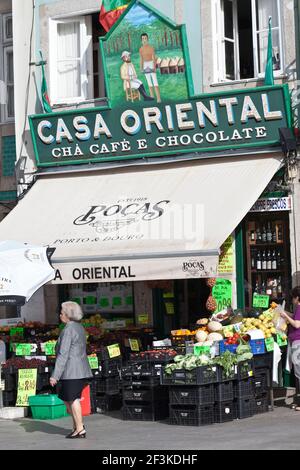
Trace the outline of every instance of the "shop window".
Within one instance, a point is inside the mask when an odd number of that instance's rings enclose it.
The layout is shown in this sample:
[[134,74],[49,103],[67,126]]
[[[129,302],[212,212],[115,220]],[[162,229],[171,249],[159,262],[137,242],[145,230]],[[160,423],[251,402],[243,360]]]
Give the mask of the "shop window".
[[268,27],[269,17],[272,17],[273,62],[275,76],[283,72],[282,55],[282,40],[280,16],[280,4],[279,0],[214,0],[214,16],[216,16],[216,20],[215,24],[217,41],[215,67],[216,81],[229,81],[254,78],[263,76],[265,71],[267,55],[268,37]]
[[52,20],[50,23],[50,97],[52,105],[59,104],[74,104],[96,99],[104,95],[104,86],[99,47],[99,37],[104,33],[99,23],[99,13],[93,15],[89,15],[68,19]]

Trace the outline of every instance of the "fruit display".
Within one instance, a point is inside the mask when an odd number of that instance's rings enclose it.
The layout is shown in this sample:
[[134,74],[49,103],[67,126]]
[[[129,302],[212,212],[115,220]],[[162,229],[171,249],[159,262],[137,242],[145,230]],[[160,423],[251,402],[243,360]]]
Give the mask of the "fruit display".
[[212,295],[210,295],[207,300],[206,305],[206,309],[210,312],[214,312],[217,308],[217,303],[215,299]]
[[90,316],[88,320],[85,319],[83,320],[82,321],[83,324],[87,323],[92,326],[97,327],[101,327],[102,323],[106,322],[105,321],[101,316],[100,314],[97,314]]
[[15,368],[16,369],[31,369],[36,368],[40,366],[45,366],[46,362],[42,360],[38,359],[34,359],[14,358],[10,358],[12,359],[8,359],[2,366],[2,369],[7,369],[11,367]]
[[130,356],[131,361],[138,360],[145,360],[149,362],[158,362],[160,361],[165,362],[172,359],[176,356],[177,356],[177,352],[173,349],[167,349],[159,350],[153,349],[155,350],[150,350],[143,352],[136,353],[132,353]]

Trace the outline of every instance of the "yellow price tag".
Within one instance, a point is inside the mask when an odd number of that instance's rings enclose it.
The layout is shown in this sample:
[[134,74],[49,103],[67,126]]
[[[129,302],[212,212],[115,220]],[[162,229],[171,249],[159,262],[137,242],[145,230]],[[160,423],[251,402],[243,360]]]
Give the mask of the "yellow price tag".
[[138,315],[138,323],[141,324],[148,325],[149,321],[149,315],[147,314],[140,314],[142,315]]
[[36,395],[37,371],[37,369],[19,369],[18,374],[18,390],[17,397],[16,406],[29,406],[28,397]]
[[113,358],[121,356],[121,354],[119,344],[115,344],[113,345],[107,346],[108,351],[110,359],[111,358]]
[[165,305],[166,309],[166,313],[169,315],[173,315],[175,314],[174,303],[170,302],[166,302]]
[[140,348],[139,349],[139,344],[138,340],[134,339],[129,339],[129,343],[130,345],[131,351],[135,352],[139,352]]

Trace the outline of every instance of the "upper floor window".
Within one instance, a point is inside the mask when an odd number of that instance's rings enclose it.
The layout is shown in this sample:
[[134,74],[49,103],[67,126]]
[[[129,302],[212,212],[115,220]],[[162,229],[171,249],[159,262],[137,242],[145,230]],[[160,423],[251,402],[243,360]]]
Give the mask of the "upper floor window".
[[99,14],[94,15],[88,15],[66,19],[51,20],[50,25],[50,98],[52,105],[74,104],[99,98],[104,96],[104,90],[102,69],[100,63],[99,37],[101,34],[101,28],[98,20]]
[[269,17],[272,17],[273,64],[275,76],[283,72],[283,59],[281,25],[280,4],[280,0],[214,0],[213,4],[214,10],[216,36],[217,38],[215,68],[215,81],[224,81],[239,80],[258,77],[264,76],[267,57]]
[[0,68],[0,74],[1,86],[0,90],[1,104],[1,121],[4,122],[9,121],[14,119],[14,78],[13,55],[13,46],[12,41],[13,37],[12,20],[12,14],[4,14],[0,16],[0,62],[3,64]]

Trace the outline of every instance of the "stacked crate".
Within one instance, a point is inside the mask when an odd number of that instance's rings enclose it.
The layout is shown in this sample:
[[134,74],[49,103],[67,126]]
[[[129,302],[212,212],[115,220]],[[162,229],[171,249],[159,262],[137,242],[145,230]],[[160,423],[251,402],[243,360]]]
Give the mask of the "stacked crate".
[[254,396],[253,413],[256,414],[265,413],[269,411],[270,397],[272,382],[273,358],[273,353],[267,353],[259,356],[254,356],[255,371],[254,388]]
[[161,369],[165,364],[147,359],[139,361],[135,360],[122,369],[122,383],[123,405],[122,411],[124,420],[155,421],[166,419],[168,416],[168,388],[160,385],[160,377]]
[[93,370],[93,377],[91,385],[91,390],[90,394],[91,398],[91,407],[92,413],[104,413],[110,411],[121,409],[121,396],[120,389],[121,391],[120,373],[122,366],[122,358],[117,358],[115,359],[107,359],[99,361],[99,365],[97,369]]
[[15,368],[8,368],[6,369],[1,369],[1,376],[2,390],[2,394],[3,406],[6,407],[15,406],[17,395],[17,374]]

